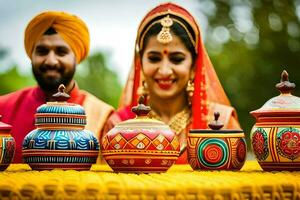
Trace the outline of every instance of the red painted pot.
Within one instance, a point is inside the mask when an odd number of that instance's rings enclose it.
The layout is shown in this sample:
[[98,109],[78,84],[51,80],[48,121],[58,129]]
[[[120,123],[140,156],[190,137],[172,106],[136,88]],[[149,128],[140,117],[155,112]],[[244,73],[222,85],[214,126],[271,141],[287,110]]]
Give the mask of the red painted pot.
[[187,145],[188,159],[189,163],[194,170],[240,170],[244,164],[246,157],[247,149],[246,145],[245,136],[243,130],[237,130],[221,129],[224,125],[218,121],[219,115],[218,111],[215,114],[215,120],[209,124],[210,129],[190,129],[188,136],[188,141]]
[[174,132],[167,125],[160,121],[148,118],[147,115],[151,108],[142,104],[144,98],[140,98],[138,106],[132,108],[132,111],[136,113],[137,117],[120,123],[107,133],[103,138],[101,142],[101,149],[102,155],[110,167],[116,172],[131,172],[136,173],[165,172],[173,165],[178,158],[180,150],[180,146],[179,141]]
[[2,171],[6,169],[12,161],[14,156],[15,150],[15,141],[13,137],[11,136],[10,132],[12,127],[9,125],[5,123],[1,122],[1,118],[2,116],[0,115],[0,171]]
[[250,112],[256,118],[256,122],[251,131],[251,141],[253,152],[254,152],[259,163],[263,170],[271,171],[272,170],[287,170],[289,171],[300,170],[300,98],[292,95],[291,92],[296,87],[294,83],[289,82],[287,71],[282,71],[281,82],[276,85],[281,94],[269,100],[260,109]]

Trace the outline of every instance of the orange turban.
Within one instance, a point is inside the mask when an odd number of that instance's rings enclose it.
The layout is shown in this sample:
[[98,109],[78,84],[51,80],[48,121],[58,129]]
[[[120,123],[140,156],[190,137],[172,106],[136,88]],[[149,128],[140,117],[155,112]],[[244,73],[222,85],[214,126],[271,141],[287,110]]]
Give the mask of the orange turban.
[[38,15],[31,20],[27,26],[25,31],[25,35],[24,42],[27,55],[31,58],[34,48],[36,43],[45,32],[51,27],[56,30],[56,31],[65,41],[69,45],[73,51],[76,57],[76,62],[79,63],[88,55],[90,43],[89,31],[85,23],[79,18],[77,16],[62,12],[48,11],[49,12],[44,12]]

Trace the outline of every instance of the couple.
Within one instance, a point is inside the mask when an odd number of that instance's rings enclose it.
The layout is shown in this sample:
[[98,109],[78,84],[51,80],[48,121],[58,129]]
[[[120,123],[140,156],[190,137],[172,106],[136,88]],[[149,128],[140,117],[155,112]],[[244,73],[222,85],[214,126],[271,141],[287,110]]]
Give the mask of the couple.
[[24,42],[26,51],[32,62],[32,71],[39,86],[24,89],[0,97],[0,115],[2,115],[2,121],[13,126],[12,135],[16,141],[16,151],[13,163],[22,163],[22,140],[31,130],[35,129],[34,120],[34,115],[38,106],[52,100],[52,96],[57,90],[58,86],[62,83],[66,86],[66,90],[71,97],[68,101],[82,105],[86,111],[87,119],[87,124],[86,128],[94,132],[100,141],[102,136],[117,123],[135,117],[130,110],[132,106],[136,105],[139,95],[147,96],[147,102],[151,107],[150,117],[161,120],[170,126],[176,133],[181,143],[182,151],[177,163],[187,163],[187,154],[185,150],[187,133],[190,128],[207,128],[207,122],[211,120],[215,110],[221,113],[220,120],[225,124],[225,128],[240,128],[236,115],[220,83],[200,36],[200,29],[194,18],[187,10],[173,3],[164,3],[149,11],[140,24],[137,34],[134,62],[122,94],[118,110],[114,112],[113,108],[87,92],[79,89],[73,78],[75,72],[76,64],[80,63],[89,53],[89,32],[84,22],[76,16],[61,12],[45,12],[38,15],[30,21],[26,29]]

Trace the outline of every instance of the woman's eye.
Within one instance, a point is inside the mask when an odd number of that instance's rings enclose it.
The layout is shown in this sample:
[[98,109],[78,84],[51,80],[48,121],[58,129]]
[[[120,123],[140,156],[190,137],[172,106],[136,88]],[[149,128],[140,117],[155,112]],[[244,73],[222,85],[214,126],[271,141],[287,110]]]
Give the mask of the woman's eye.
[[149,56],[148,59],[150,62],[155,63],[160,61],[162,59],[158,56]]
[[170,59],[171,62],[175,64],[178,64],[182,62],[183,60],[184,62],[185,57],[183,56],[171,56]]

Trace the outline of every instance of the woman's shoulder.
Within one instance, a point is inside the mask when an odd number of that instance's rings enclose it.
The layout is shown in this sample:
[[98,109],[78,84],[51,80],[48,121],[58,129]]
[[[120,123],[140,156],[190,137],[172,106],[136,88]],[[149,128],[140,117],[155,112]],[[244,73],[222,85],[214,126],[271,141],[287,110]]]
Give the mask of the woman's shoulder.
[[116,111],[115,111],[114,115],[116,115],[121,119],[119,120],[123,121],[134,118],[135,116],[135,114],[131,111],[131,107],[130,106],[126,106],[122,108],[120,108]]
[[[226,128],[232,127],[235,128],[240,128],[240,124],[239,126],[237,114],[235,108],[229,105],[226,105],[214,102],[209,102],[208,105],[208,121],[212,121],[214,118],[214,112],[219,112],[220,114],[219,120],[223,123]],[[232,125],[233,124],[235,125]]]
[[228,113],[236,112],[235,111],[234,107],[233,107],[229,105],[222,104],[215,102],[209,102],[208,105],[209,110],[211,111],[216,110],[218,110]]
[[131,111],[131,110],[130,106],[125,106],[127,107],[120,108],[117,110],[111,113],[111,114],[107,120],[105,126],[105,132],[106,132],[113,128],[114,126],[123,121],[134,118],[135,116]]

